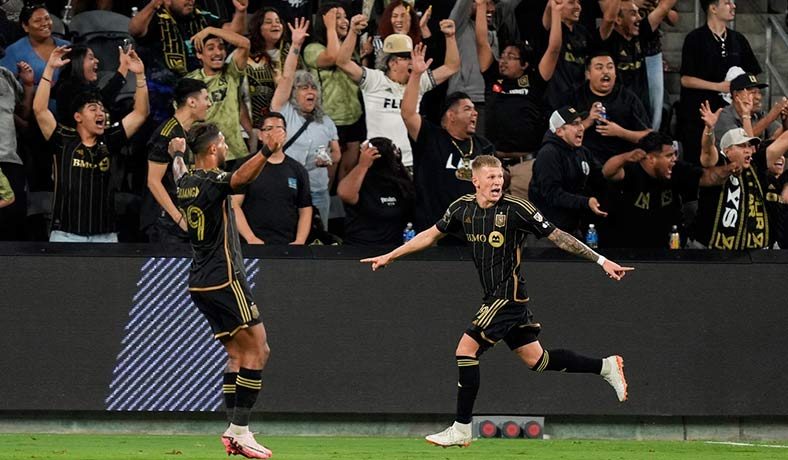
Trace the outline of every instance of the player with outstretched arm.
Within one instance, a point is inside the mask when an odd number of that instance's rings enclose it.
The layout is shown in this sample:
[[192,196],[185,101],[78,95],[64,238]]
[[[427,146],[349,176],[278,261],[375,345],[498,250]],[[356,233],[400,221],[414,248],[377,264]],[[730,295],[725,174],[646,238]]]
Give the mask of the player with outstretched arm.
[[504,178],[500,161],[493,156],[481,155],[472,162],[472,181],[477,193],[462,196],[451,204],[445,214],[436,224],[387,254],[361,260],[377,271],[403,256],[430,247],[447,233],[462,231],[473,250],[473,256],[484,291],[484,301],[468,328],[458,342],[456,357],[459,373],[456,420],[447,430],[425,437],[427,441],[438,446],[468,446],[471,441],[471,424],[473,407],[480,384],[480,358],[483,353],[501,340],[533,371],[560,371],[601,375],[615,390],[619,401],[627,400],[627,386],[623,371],[623,359],[615,354],[604,359],[587,357],[565,349],[543,349],[537,337],[541,329],[527,306],[529,300],[520,270],[522,245],[528,232],[549,239],[559,248],[595,262],[614,280],[622,279],[634,267],[623,267],[599,254],[569,234],[555,227],[528,201],[502,193]]

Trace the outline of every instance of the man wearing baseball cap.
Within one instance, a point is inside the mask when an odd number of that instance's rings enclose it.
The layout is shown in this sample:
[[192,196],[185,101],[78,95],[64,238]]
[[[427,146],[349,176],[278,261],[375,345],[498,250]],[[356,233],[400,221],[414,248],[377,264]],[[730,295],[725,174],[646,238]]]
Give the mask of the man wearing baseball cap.
[[[367,132],[367,138],[384,137],[391,139],[400,149],[403,164],[412,170],[413,164],[413,155],[406,128],[400,114],[400,107],[411,69],[411,51],[425,49],[424,45],[413,45],[411,38],[404,34],[392,34],[385,38],[382,50],[376,64],[376,70],[360,66],[351,59],[357,40],[357,35],[362,32],[360,26],[366,18],[360,14],[351,18],[351,28],[354,33],[349,33],[343,42],[337,57],[336,65],[358,84],[364,100]],[[443,65],[433,70],[428,70],[421,75],[423,81],[420,86],[419,99],[428,91],[444,82],[460,69],[460,59],[455,36],[455,26],[453,21],[447,19],[440,21],[440,29],[446,39],[446,53]],[[351,167],[356,165],[354,160]]]
[[760,103],[760,90],[769,86],[757,80],[756,76],[750,73],[744,73],[731,80],[730,85],[732,102],[721,111],[714,131],[717,139],[721,139],[723,135],[734,128],[742,128],[751,136],[765,138],[771,138],[782,133],[780,124],[775,122],[780,116],[780,112],[784,108],[782,103],[778,104],[773,112],[764,117],[759,117]]
[[568,105],[553,112],[549,119],[549,127],[534,163],[533,175],[529,188],[529,199],[552,222],[559,228],[576,236],[580,236],[580,223],[582,217],[588,217],[592,213],[602,217],[608,214],[601,209],[597,198],[589,195],[589,179],[592,174],[591,152],[583,145],[584,129],[582,121],[587,115]]
[[720,186],[700,189],[697,217],[690,247],[729,250],[738,250],[767,248],[770,241],[769,220],[766,210],[765,192],[768,184],[767,171],[788,149],[788,133],[783,133],[777,140],[761,145],[760,139],[750,135],[742,128],[735,128],[725,132],[720,141],[720,150],[714,144],[713,135],[714,125],[709,118],[710,108],[702,111],[707,125],[702,136],[701,164],[705,167],[733,164],[732,175]]

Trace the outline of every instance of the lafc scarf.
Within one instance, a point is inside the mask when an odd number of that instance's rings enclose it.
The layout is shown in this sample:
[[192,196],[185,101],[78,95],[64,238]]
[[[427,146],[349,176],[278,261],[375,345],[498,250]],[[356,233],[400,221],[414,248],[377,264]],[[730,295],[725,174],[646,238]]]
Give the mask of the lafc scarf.
[[184,24],[188,37],[184,41],[178,22],[164,6],[161,6],[157,12],[159,23],[164,61],[167,67],[182,77],[188,72],[187,63],[188,58],[196,55],[188,39],[209,25],[206,16],[215,17],[209,13],[196,9],[189,20],[188,23]]
[[731,175],[723,185],[719,198],[715,221],[708,247],[713,249],[736,250],[766,248],[769,242],[769,229],[768,218],[765,207],[766,202],[759,179],[753,167],[746,168],[738,175]]

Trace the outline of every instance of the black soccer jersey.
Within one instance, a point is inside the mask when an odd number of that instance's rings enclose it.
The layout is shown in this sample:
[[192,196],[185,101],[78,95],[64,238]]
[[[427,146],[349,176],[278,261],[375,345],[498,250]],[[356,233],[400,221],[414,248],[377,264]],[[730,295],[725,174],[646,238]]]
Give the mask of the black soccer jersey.
[[183,176],[178,182],[177,196],[179,209],[185,217],[193,251],[193,258],[189,281],[189,290],[212,290],[226,287],[233,280],[245,281],[246,277],[240,248],[240,244],[229,195],[233,192],[229,183],[233,174],[215,169],[210,171],[196,170]]
[[49,141],[53,148],[55,173],[55,192],[52,229],[84,236],[115,232],[114,197],[110,187],[112,156],[123,152],[122,146],[128,141],[121,123],[106,129],[104,135],[99,136],[95,145],[88,147],[83,144],[79,135],[74,129],[58,125]]
[[[174,138],[186,138],[186,132],[178,120],[173,116],[160,125],[148,141],[147,146],[148,161],[168,165],[161,182],[173,203],[177,203],[176,186],[172,173],[172,158],[168,152],[169,142]],[[145,228],[154,223],[158,217],[163,217],[166,213],[146,187],[140,218],[140,227]],[[192,165],[191,154],[187,145],[184,159],[187,165]]]
[[473,250],[473,256],[484,291],[484,300],[501,299],[523,302],[528,300],[524,277],[520,272],[523,244],[527,233],[531,233],[539,237],[547,236],[556,229],[529,201],[505,194],[496,204],[488,208],[479,207],[475,194],[469,194],[461,197],[451,204],[442,218],[436,224],[437,229],[444,233],[463,231]]

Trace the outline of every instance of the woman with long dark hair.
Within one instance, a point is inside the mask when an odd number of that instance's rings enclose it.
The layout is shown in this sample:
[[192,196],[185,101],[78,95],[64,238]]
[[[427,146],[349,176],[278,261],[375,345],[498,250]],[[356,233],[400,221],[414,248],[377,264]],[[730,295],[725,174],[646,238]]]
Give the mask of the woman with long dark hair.
[[415,198],[415,188],[408,172],[401,160],[399,150],[389,138],[376,137],[363,144],[358,163],[338,184],[337,194],[344,201],[346,214],[344,240],[345,244],[370,246],[397,245],[402,244],[402,231],[411,220]]
[[[246,74],[251,101],[251,118],[253,128],[257,131],[262,124],[262,116],[270,111],[270,103],[276,88],[276,81],[282,73],[282,67],[290,47],[289,33],[281,14],[275,7],[265,7],[255,12],[249,22],[250,53],[247,61]],[[254,139],[258,138],[255,131]]]
[[[411,39],[414,46],[433,37],[428,25],[432,10],[429,6],[420,17],[410,2],[402,0],[394,0],[385,8],[378,18],[378,23],[377,34],[374,38],[372,43],[374,51],[373,58],[365,63],[370,67],[374,67],[375,59],[379,54],[387,37],[392,34],[401,34],[408,35]],[[432,49],[432,43],[427,43],[428,48]]]
[[57,118],[58,122],[67,126],[75,127],[75,121],[73,117],[71,102],[74,96],[86,90],[93,89],[99,90],[105,110],[111,111],[110,119],[114,120],[125,114],[114,113],[115,100],[126,83],[125,77],[128,71],[128,56],[119,48],[119,66],[116,72],[105,85],[99,87],[98,74],[99,62],[92,49],[83,45],[72,45],[70,50],[64,58],[70,60],[61,70],[59,78],[53,89],[57,105]]

